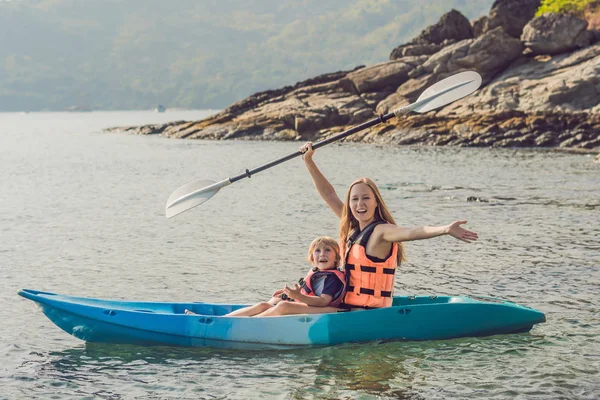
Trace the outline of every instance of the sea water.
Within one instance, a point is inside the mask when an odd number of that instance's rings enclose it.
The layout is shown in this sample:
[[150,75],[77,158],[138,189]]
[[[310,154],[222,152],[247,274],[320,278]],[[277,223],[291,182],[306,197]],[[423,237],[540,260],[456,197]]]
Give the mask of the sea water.
[[352,180],[365,175],[376,181],[397,223],[404,226],[447,224],[455,220],[468,220],[466,227],[479,233],[479,241],[469,245],[449,237],[406,243],[407,262],[402,265],[396,279],[397,295],[468,294],[502,297],[546,312],[547,322],[524,334],[425,342],[378,342],[286,351],[250,351],[85,344],[52,324],[33,303],[16,295],[20,287],[90,297],[161,301],[255,302],[267,299],[273,291],[306,275],[307,246],[318,235],[338,236],[338,220],[318,196],[299,157],[223,189],[208,202],[170,220],[164,217],[165,203],[172,190],[198,179],[222,180],[298,150],[299,143],[182,140],[102,132],[106,127],[202,119],[209,111],[168,111],[164,113],[138,112],[36,113],[0,113],[0,360],[0,398],[213,399],[393,399],[463,399],[482,398],[596,399],[600,397],[600,166],[588,155],[531,150],[376,146],[360,144],[333,144],[318,150],[314,157],[341,197]]

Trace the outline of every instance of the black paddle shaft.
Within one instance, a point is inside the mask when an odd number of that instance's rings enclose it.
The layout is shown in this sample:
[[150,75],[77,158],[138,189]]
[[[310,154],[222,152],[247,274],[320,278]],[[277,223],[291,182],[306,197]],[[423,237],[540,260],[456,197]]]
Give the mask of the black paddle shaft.
[[[313,144],[313,149],[317,149],[331,143],[368,128],[372,127],[381,123],[385,123],[396,115],[392,112],[391,113],[385,114],[364,123],[351,128],[339,134]],[[229,178],[229,182],[233,183],[244,178],[248,178],[257,173],[265,170],[284,162],[302,155],[303,153],[299,151],[296,152],[263,165],[251,170],[247,170],[243,173],[235,177]]]

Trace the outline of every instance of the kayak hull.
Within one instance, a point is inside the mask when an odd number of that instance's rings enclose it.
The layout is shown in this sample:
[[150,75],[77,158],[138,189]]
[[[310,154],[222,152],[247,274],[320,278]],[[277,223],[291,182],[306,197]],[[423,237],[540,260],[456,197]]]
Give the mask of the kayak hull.
[[[158,345],[247,349],[292,348],[308,346],[322,346],[353,342],[400,340],[437,340],[525,332],[529,331],[535,324],[545,322],[545,315],[539,311],[500,299],[469,296],[395,296],[393,306],[379,309],[321,314],[309,314],[274,317],[231,317],[224,315],[246,305],[194,303],[142,302],[98,299],[63,295],[27,289],[22,289],[18,294],[35,302],[49,319],[66,332],[87,342],[145,345]],[[184,314],[185,308],[194,311],[194,315]]]

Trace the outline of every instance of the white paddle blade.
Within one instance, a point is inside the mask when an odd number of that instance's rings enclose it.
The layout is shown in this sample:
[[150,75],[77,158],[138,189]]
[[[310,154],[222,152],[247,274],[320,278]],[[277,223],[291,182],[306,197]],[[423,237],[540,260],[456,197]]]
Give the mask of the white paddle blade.
[[416,107],[410,110],[422,113],[427,112],[441,107],[466,96],[472,93],[480,87],[482,80],[481,76],[476,71],[466,71],[448,77],[438,82],[427,89],[423,92],[414,104]]
[[190,209],[203,203],[213,197],[224,185],[231,183],[227,180],[217,183],[211,180],[200,180],[185,185],[179,188],[170,195],[166,206],[165,213],[167,218],[170,218]]

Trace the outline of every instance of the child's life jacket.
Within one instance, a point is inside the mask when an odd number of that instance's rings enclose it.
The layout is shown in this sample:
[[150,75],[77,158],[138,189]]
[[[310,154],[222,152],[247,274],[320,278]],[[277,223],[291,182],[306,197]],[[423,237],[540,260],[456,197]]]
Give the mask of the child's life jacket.
[[336,307],[341,303],[344,298],[344,295],[346,291],[346,281],[344,273],[337,268],[326,270],[320,270],[316,267],[313,267],[308,273],[305,278],[301,278],[298,283],[301,287],[301,293],[308,296],[320,296],[323,292],[326,279],[338,279],[341,284],[340,289],[334,294],[331,302],[328,306]]

